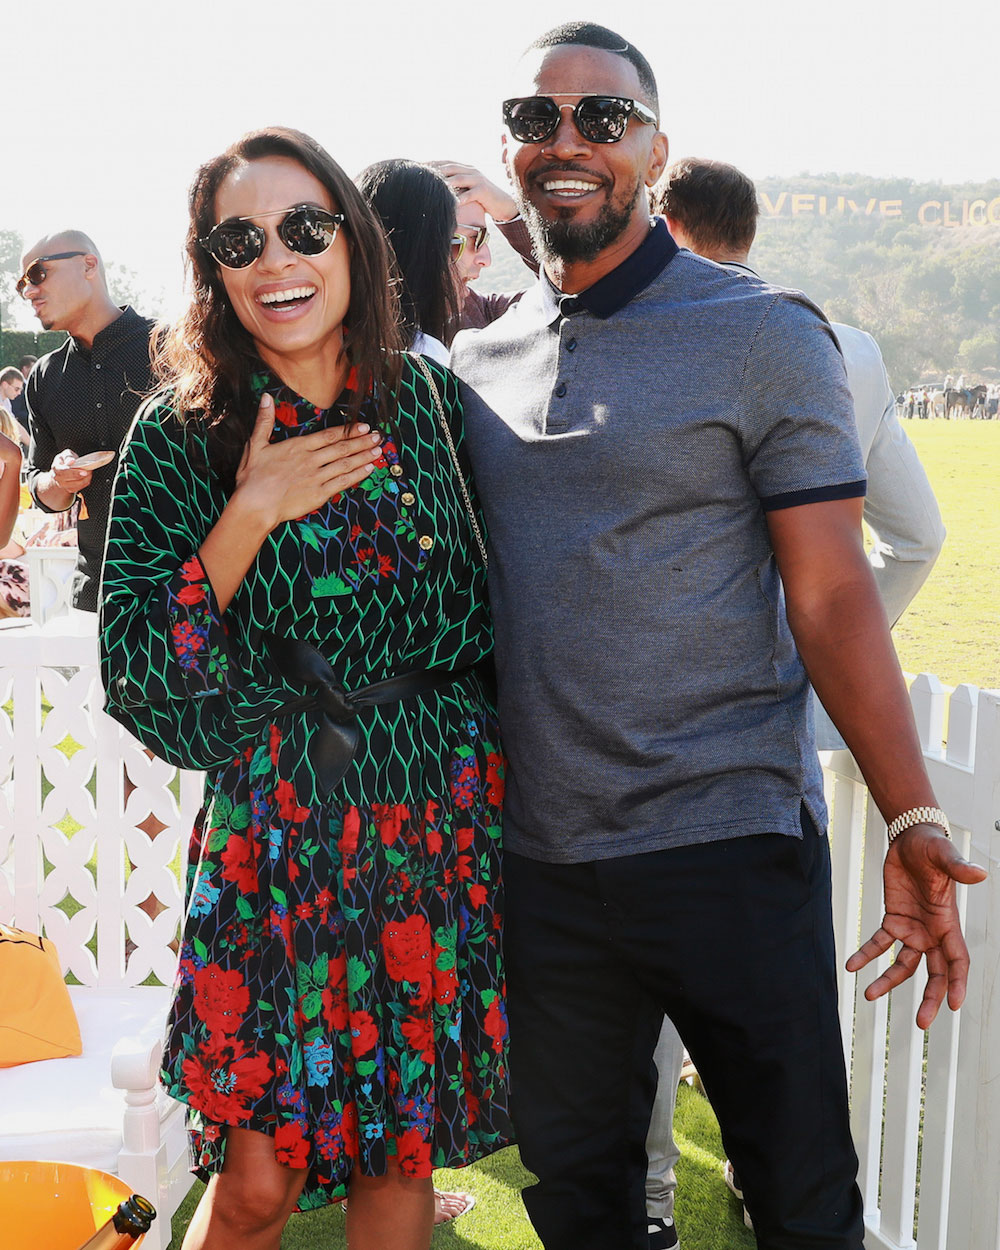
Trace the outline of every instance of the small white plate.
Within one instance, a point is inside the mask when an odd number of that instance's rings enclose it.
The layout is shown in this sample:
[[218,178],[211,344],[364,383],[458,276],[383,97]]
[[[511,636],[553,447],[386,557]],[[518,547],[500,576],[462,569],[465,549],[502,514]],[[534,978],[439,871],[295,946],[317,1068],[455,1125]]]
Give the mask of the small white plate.
[[76,469],[96,469],[104,466],[113,461],[117,453],[113,451],[107,450],[93,452],[77,458],[69,467]]

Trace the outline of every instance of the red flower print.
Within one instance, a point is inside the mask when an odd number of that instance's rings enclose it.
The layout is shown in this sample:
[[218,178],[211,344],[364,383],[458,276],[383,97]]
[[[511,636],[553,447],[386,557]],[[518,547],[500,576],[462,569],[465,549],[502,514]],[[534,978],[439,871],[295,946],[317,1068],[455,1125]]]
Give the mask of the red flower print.
[[261,1097],[271,1073],[267,1055],[262,1052],[248,1054],[243,1042],[215,1034],[207,1044],[184,1060],[182,1070],[192,1106],[217,1123],[237,1124],[251,1117],[250,1102]]
[[293,784],[286,779],[280,779],[275,787],[274,798],[278,805],[281,818],[293,822],[302,822],[309,814],[309,808],[298,805],[296,794]]
[[278,404],[275,409],[275,420],[279,423],[288,427],[292,427],[297,425],[296,411],[294,406],[286,401]]
[[306,1168],[309,1163],[310,1146],[303,1127],[299,1122],[293,1122],[278,1125],[274,1138],[274,1154],[277,1162],[289,1167]]
[[206,594],[204,586],[192,584],[181,588],[176,594],[176,599],[180,602],[186,605],[191,605],[205,600]]
[[348,1024],[348,1013],[346,995],[346,983],[341,986],[329,986],[322,991],[322,1007],[323,1019],[329,1029],[340,1032],[346,1031]]
[[503,1042],[507,1035],[508,1027],[502,999],[498,994],[489,1005],[484,1020],[484,1028],[486,1032],[492,1039],[493,1050],[498,1054],[503,1050]]
[[412,916],[402,922],[390,921],[383,930],[382,941],[387,973],[393,981],[418,982],[431,971],[431,954],[432,940],[428,920],[422,916]]
[[489,804],[498,807],[502,805],[505,787],[504,770],[504,759],[499,753],[491,752],[487,758],[486,798]]
[[351,807],[344,814],[342,835],[339,840],[339,848],[343,856],[356,855],[360,826],[360,815],[357,807]]
[[340,1125],[340,1129],[346,1151],[351,1157],[356,1159],[358,1155],[358,1120],[356,1103],[350,1101],[344,1108]]
[[221,856],[223,866],[222,873],[223,878],[234,882],[242,894],[256,894],[258,890],[257,863],[261,850],[252,836],[245,837],[231,832]]
[[323,1016],[325,1021],[330,1029],[338,1032],[346,1030],[348,1026],[347,991],[347,972],[346,955],[342,953],[329,959],[327,985],[322,992]]
[[273,766],[277,764],[278,751],[282,739],[282,735],[278,726],[272,724],[269,728],[268,750],[270,760]]
[[183,660],[187,652],[199,652],[204,646],[206,640],[189,621],[180,621],[172,627],[172,636],[175,650]]
[[467,850],[473,845],[474,839],[474,829],[471,827],[462,827],[457,829],[455,833],[456,847],[459,852]]
[[396,1137],[398,1167],[401,1174],[409,1177],[429,1176],[431,1172],[430,1145],[418,1128],[411,1128]]
[[237,1032],[249,1007],[250,995],[241,973],[237,970],[226,970],[217,964],[210,964],[194,972],[194,1012],[213,1034],[230,1035]]
[[328,919],[330,907],[336,902],[335,897],[331,891],[325,887],[318,892],[315,898],[316,905],[319,910],[321,920],[325,923]]
[[470,886],[468,892],[468,896],[470,903],[474,909],[478,909],[488,898],[488,892],[486,887],[482,883],[477,883]]
[[391,846],[401,834],[403,822],[409,819],[409,809],[404,805],[392,805],[375,804],[372,808],[383,846]]
[[425,1063],[431,1064],[434,1060],[434,1038],[432,1024],[428,1015],[423,1014],[419,1016],[410,1016],[403,1020],[401,1027],[401,1031],[407,1042],[412,1049],[421,1053],[421,1057]]
[[456,967],[445,969],[434,968],[433,975],[434,997],[439,1004],[450,1004],[456,996],[458,985]]
[[390,577],[394,575],[395,571],[395,564],[392,556],[386,554],[378,556],[378,572],[381,577]]
[[460,808],[466,809],[472,806],[476,780],[478,780],[478,773],[475,765],[464,765],[458,772],[453,782],[452,789],[455,805]]
[[352,1052],[356,1058],[360,1058],[374,1049],[378,1041],[378,1030],[372,1017],[368,1012],[360,1011],[351,1014],[350,1019],[351,1042]]
[[180,572],[183,579],[189,582],[202,582],[205,578],[205,571],[198,556],[194,555],[187,560],[181,567]]

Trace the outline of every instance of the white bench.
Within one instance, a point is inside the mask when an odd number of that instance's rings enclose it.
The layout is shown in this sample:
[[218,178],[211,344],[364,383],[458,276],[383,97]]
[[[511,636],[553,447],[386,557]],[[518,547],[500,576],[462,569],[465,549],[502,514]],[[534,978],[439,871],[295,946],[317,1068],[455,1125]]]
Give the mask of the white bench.
[[[0,1070],[0,1159],[54,1159],[93,1166],[117,1175],[155,1204],[159,1215],[144,1243],[151,1250],[164,1250],[170,1240],[170,1219],[191,1184],[182,1106],[158,1088],[157,1074],[175,961],[171,947],[181,916],[180,872],[201,789],[201,778],[148,757],[140,744],[100,710],[103,700],[97,672],[96,619],[61,617],[0,633],[0,920],[51,937],[59,950],[80,1024],[85,1049],[79,1058],[52,1060]],[[151,812],[168,827],[152,840],[136,826]],[[166,909],[152,920],[138,905],[153,893]],[[125,799],[123,763],[136,789]],[[125,934],[136,947],[125,961]]]

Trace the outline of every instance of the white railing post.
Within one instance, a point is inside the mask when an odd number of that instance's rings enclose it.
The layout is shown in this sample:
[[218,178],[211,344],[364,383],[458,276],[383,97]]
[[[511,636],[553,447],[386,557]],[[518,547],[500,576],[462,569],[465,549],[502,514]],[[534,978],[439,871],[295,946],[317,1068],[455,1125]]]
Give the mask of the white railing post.
[[960,1075],[957,1112],[959,1127],[951,1170],[952,1199],[949,1213],[948,1246],[966,1250],[995,1250],[1000,1241],[1000,1012],[1000,767],[1000,692],[983,691],[979,694],[975,736],[975,763],[972,799],[970,858],[988,868],[990,876],[986,883],[970,890],[967,902],[967,937],[972,958],[968,997],[962,1011],[959,1051]]

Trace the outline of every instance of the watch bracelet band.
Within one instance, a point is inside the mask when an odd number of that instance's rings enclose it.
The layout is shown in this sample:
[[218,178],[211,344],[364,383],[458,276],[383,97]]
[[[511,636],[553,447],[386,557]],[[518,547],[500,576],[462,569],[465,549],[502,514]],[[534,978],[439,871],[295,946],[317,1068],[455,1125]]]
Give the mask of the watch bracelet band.
[[941,828],[947,837],[951,837],[950,824],[944,811],[937,807],[919,806],[908,810],[895,817],[893,821],[887,826],[888,844],[891,845],[895,839],[908,829],[918,824],[925,823],[933,824]]

